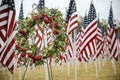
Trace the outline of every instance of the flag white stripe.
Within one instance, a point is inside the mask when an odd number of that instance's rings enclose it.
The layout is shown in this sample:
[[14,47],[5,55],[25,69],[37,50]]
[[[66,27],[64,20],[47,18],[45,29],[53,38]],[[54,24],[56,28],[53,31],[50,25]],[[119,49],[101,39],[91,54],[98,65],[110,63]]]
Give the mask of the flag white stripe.
[[[12,26],[10,26],[12,19],[12,18],[14,14],[13,15],[14,12],[10,10],[9,13],[8,23],[7,28],[8,30],[12,28],[9,28]],[[15,19],[14,22],[13,24],[15,24]]]
[[6,34],[6,33],[5,29],[2,29],[1,31],[3,34],[5,38]]
[[88,47],[88,46],[85,47],[88,57],[90,55],[90,51]]
[[[8,38],[6,42],[7,44],[3,52],[2,51],[2,56],[0,58],[0,62],[2,58],[4,53],[5,53],[6,50],[10,43],[14,37],[16,35],[17,31],[13,31],[13,32],[9,38],[9,40]],[[8,61],[5,59],[4,59],[4,60]],[[11,50],[11,49],[10,48],[10,50]],[[7,53],[7,55],[8,55],[8,54]],[[7,56],[6,55],[6,57],[7,57]]]
[[90,36],[85,40],[83,39],[85,41],[81,48],[83,49],[84,46],[97,34],[93,34]]
[[8,8],[8,4],[4,5],[0,7],[0,11],[3,10],[7,9]]
[[4,62],[3,60],[3,64],[7,64],[6,63],[10,57],[13,53],[12,53],[15,48],[15,44],[14,44],[9,51],[5,57]]
[[0,17],[1,18],[7,17],[8,16],[8,12],[1,14]]
[[93,45],[95,45],[91,42],[88,44],[90,45],[91,55],[92,55],[96,54],[94,53],[94,49]]
[[6,20],[0,22],[0,26],[2,26],[6,25],[8,21]]

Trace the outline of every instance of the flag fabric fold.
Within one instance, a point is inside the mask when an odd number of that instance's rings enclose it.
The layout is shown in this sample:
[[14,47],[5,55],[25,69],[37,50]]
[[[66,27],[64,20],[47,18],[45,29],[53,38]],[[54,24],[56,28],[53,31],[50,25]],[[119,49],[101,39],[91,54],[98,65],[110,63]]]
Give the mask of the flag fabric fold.
[[91,3],[90,8],[88,15],[88,24],[86,28],[85,27],[84,32],[82,40],[81,53],[83,58],[87,61],[91,58],[89,57],[93,57],[96,53],[97,49],[96,48],[96,42],[97,28],[97,20],[95,8],[93,4],[94,3]]
[[0,51],[0,61],[3,65],[3,66],[7,67],[10,72],[13,73],[13,71],[16,66],[16,61],[17,63],[16,59],[17,60],[15,56],[15,40],[14,38],[16,33],[15,28],[16,28],[15,15],[16,17],[15,7],[14,0],[2,0],[2,3],[0,7],[0,35],[1,33],[0,38],[0,46],[1,44]]
[[24,18],[23,7],[23,0],[22,0],[20,9],[19,16],[19,20]]
[[110,55],[109,54],[110,58],[110,59],[115,58],[113,59],[118,60],[118,56],[117,43],[116,35],[115,31],[115,27],[113,19],[113,13],[112,8],[112,4],[111,2],[109,16],[108,20],[108,24],[107,35],[107,40],[109,45],[109,49]]
[[38,4],[38,8],[41,8],[45,6],[45,1],[43,0],[39,0]]
[[78,28],[78,16],[76,8],[76,4],[74,0],[70,0],[69,8],[67,14],[66,18],[67,28],[67,34],[69,34],[74,31],[74,30]]

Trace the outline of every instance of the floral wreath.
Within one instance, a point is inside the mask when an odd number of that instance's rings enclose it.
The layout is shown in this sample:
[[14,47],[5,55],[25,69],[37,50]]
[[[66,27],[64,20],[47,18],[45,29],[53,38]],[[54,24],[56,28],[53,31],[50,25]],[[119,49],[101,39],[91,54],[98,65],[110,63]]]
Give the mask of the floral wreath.
[[[50,57],[52,57],[58,62],[60,58],[59,57],[60,53],[65,51],[65,48],[67,45],[68,44],[66,40],[67,38],[66,30],[65,29],[66,25],[63,16],[62,18],[62,13],[57,9],[49,9],[45,7],[44,8],[36,9],[37,10],[36,12],[34,11],[29,14],[31,15],[25,18],[20,20],[19,23],[19,27],[17,28],[18,32],[16,35],[16,50],[19,60],[18,59],[19,66],[23,65],[27,65],[27,63],[32,64],[39,65],[44,63],[44,60]],[[44,37],[42,41],[44,44],[43,48],[40,50],[35,42],[36,37],[37,33],[36,34],[37,29],[35,29],[35,26],[39,26],[43,29],[38,31],[42,32],[40,33],[43,34],[49,30],[51,31],[47,34],[45,35],[50,35],[51,37],[52,38],[50,43],[46,46],[46,40]]]

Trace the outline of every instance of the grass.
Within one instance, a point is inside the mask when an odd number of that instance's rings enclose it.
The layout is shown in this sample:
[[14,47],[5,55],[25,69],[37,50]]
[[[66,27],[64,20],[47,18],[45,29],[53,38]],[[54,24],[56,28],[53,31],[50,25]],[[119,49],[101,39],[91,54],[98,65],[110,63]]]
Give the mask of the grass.
[[[110,62],[106,62],[104,66],[101,66],[101,70],[99,66],[98,67],[98,78],[96,78],[96,69],[94,64],[93,63],[91,64],[88,63],[87,66],[88,64],[88,69],[86,70],[88,70],[86,73],[85,69],[85,65],[84,67],[83,63],[81,63],[77,64],[77,80],[120,80],[120,62],[116,62],[116,69],[117,73],[115,76],[114,73],[111,62],[109,61]],[[53,80],[75,80],[75,72],[74,63],[72,64],[71,62],[70,67],[70,76],[68,76],[68,68],[67,64],[64,64],[63,67],[59,65],[56,65],[52,66],[53,78]],[[43,65],[35,68],[29,68],[28,73],[27,71],[27,75],[25,79],[26,80],[45,80],[45,74],[44,67]],[[0,72],[0,80],[9,80],[9,74],[7,70],[2,71],[1,69]],[[14,74],[12,76],[13,80],[19,80],[19,71],[20,70],[16,69]],[[24,68],[20,68],[23,70],[21,70],[22,72],[20,73],[24,74],[23,73],[25,69]],[[22,75],[20,76],[22,77]]]

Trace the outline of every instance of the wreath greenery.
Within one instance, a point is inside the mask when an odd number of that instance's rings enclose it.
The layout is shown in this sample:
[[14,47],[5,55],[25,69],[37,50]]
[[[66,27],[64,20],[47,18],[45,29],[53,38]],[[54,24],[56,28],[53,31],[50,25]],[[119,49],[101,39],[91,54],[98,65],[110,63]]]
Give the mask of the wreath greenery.
[[[25,65],[29,62],[31,64],[39,65],[44,63],[44,60],[50,57],[53,57],[57,62],[59,61],[59,57],[60,53],[65,51],[65,48],[67,45],[68,44],[66,40],[67,40],[67,36],[65,28],[66,26],[62,13],[57,9],[52,9],[54,8],[50,9],[45,7],[46,8],[37,9],[36,13],[35,11],[30,13],[30,16],[28,16],[25,18],[20,20],[19,23],[19,27],[17,28],[18,32],[16,35],[16,50],[19,57],[18,64],[19,62],[19,66],[21,65]],[[45,44],[44,45],[43,49],[41,50],[39,50],[37,46],[34,41],[35,41],[35,28],[34,26],[37,25],[41,25],[44,31],[47,31],[49,29],[52,31],[47,34],[48,35],[52,35],[52,40],[49,45],[45,46]],[[46,43],[45,41],[47,40],[43,40],[43,42]],[[30,42],[31,40],[32,42],[32,43]]]

